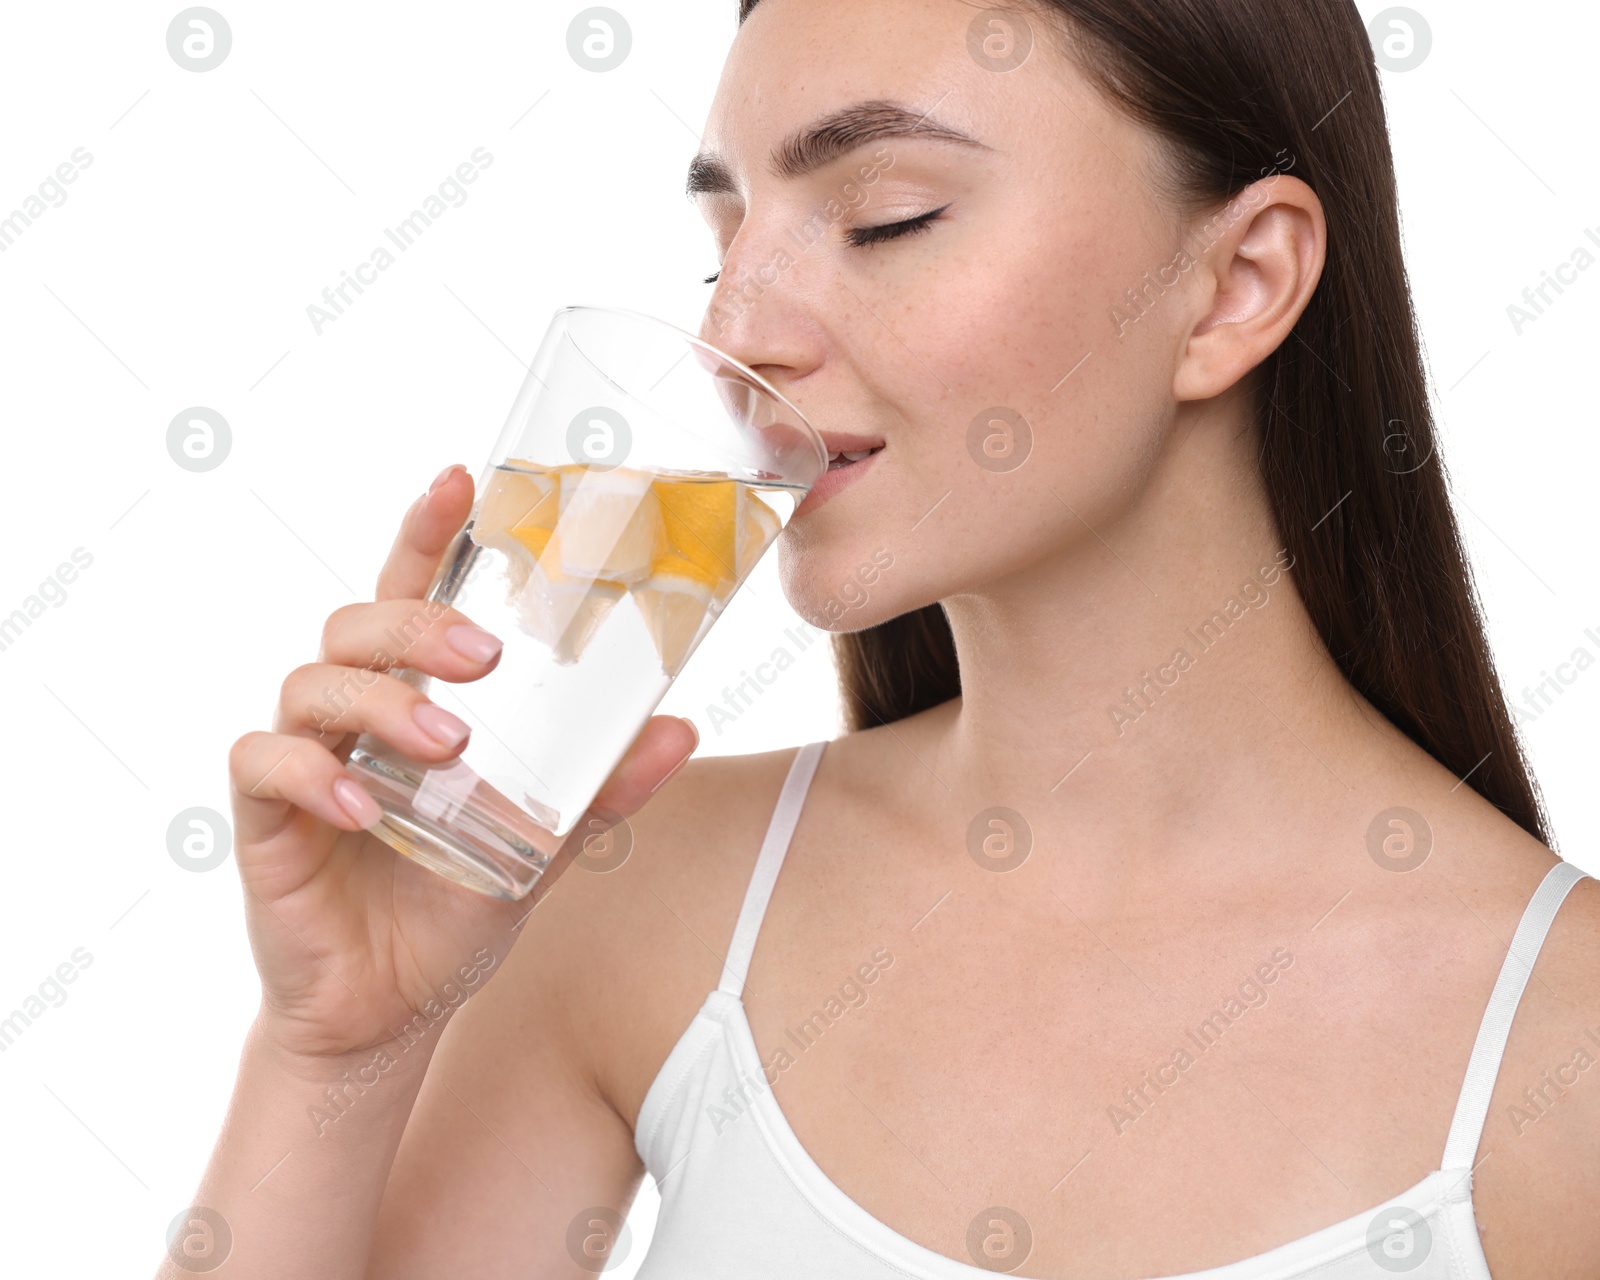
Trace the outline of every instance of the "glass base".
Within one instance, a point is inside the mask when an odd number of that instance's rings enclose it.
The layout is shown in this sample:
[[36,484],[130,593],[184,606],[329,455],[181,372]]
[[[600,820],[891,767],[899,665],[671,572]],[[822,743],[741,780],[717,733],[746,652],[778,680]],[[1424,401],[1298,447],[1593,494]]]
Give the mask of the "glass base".
[[444,767],[424,765],[392,752],[362,736],[345,767],[378,803],[385,816],[369,830],[398,852],[438,874],[477,893],[506,900],[518,900],[529,894],[563,841],[538,824],[459,761]]

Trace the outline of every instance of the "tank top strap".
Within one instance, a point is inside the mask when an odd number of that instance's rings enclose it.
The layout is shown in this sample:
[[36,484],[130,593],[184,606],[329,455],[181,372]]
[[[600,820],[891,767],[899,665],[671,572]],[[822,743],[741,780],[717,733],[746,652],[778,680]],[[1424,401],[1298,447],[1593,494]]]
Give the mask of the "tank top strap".
[[1587,874],[1564,860],[1551,867],[1529,901],[1513,937],[1481,1021],[1447,1139],[1441,1168],[1445,1170],[1467,1169],[1473,1165],[1515,1013],[1554,917],[1570,889]]
[[740,998],[760,926],[826,742],[818,740],[801,747],[793,760],[772,814],[739,914],[718,990]]

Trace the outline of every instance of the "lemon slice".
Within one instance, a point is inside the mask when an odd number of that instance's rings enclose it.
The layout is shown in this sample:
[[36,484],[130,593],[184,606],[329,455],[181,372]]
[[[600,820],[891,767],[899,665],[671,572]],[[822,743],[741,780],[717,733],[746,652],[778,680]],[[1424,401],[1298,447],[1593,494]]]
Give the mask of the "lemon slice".
[[496,535],[521,527],[555,528],[558,511],[559,480],[556,475],[540,470],[524,470],[502,467],[495,470],[479,503],[473,531],[475,539],[482,543]]
[[756,563],[782,530],[782,522],[777,513],[754,492],[741,491],[742,505],[736,560],[738,582],[743,582]]
[[537,561],[545,552],[551,540],[555,535],[552,529],[536,526],[517,527],[509,531],[509,537],[513,539],[528,552],[533,560]]
[[703,578],[719,583],[736,577],[736,538],[740,485],[731,479],[705,481],[656,479],[653,486],[659,502],[668,549],[699,568]]
[[667,675],[676,677],[710,617],[719,611],[783,528],[777,512],[733,478],[674,479],[630,468],[596,469],[579,463],[545,469],[519,460],[495,471],[479,504],[473,538],[506,557],[507,603],[516,611],[522,630],[548,647],[559,664],[576,663],[622,595],[632,594]]
[[511,536],[524,552],[522,562],[527,566],[526,581],[510,602],[517,608],[523,631],[548,646],[558,664],[569,665],[577,662],[616,603],[627,593],[627,587],[619,581],[571,575],[563,571],[563,534],[534,528],[512,530]]
[[515,606],[519,595],[526,589],[531,571],[552,535],[550,530],[533,526],[528,528],[491,530],[483,526],[475,526],[472,536],[481,546],[501,553],[506,559],[505,579],[507,588],[507,603]]
[[660,657],[665,675],[677,676],[703,628],[722,580],[686,557],[669,554],[656,560],[650,579],[632,588],[632,594]]

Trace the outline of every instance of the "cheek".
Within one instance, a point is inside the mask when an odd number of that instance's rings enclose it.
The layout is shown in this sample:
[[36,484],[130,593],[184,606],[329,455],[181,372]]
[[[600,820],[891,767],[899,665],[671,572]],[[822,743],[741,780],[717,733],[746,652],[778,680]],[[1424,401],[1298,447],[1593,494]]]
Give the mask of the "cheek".
[[1056,392],[1016,394],[1026,379],[1004,382],[1005,368],[983,363],[967,371],[946,365],[952,389],[962,388],[981,408],[971,415],[948,413],[935,431],[916,435],[882,473],[883,493],[853,512],[851,536],[818,558],[818,588],[828,588],[870,543],[893,550],[894,568],[853,623],[864,625],[955,594],[975,590],[1051,556],[1091,542],[1141,497],[1158,458],[1172,412],[1164,381],[1141,369],[1145,357],[1126,348],[1097,350]]
[[[1113,310],[1131,288],[1172,258],[1158,228],[1109,226],[1082,210],[1069,210],[1048,225],[987,225],[981,245],[961,239],[858,319],[849,319],[858,372],[872,387],[892,448],[867,489],[843,495],[784,540],[780,562],[786,596],[805,621],[830,630],[856,630],[990,582],[1089,540],[1139,498],[1172,419],[1171,378],[1186,277],[1121,334]],[[874,553],[888,552],[894,564],[862,592],[852,576]]]
[[[1127,480],[1118,473],[1148,457],[1151,438],[1168,412],[1177,332],[1189,275],[1153,298],[1144,282],[1172,259],[1162,230],[1137,226],[1118,228],[1072,208],[1047,227],[1017,220],[960,241],[916,282],[917,306],[884,309],[885,331],[872,356],[875,368],[896,370],[885,396],[910,427],[914,451],[896,461],[921,506],[895,515],[918,518],[944,493],[994,497],[986,475],[1044,470],[1053,486],[1067,485],[1082,497],[1099,484],[1117,492]],[[1131,290],[1144,301],[1136,323],[1122,323]]]

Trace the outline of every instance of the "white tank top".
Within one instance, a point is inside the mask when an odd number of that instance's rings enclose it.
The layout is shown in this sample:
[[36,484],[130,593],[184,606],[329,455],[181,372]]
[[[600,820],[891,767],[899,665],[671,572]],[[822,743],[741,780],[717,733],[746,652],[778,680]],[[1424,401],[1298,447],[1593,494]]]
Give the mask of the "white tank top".
[[[673,1048],[645,1095],[635,1130],[635,1148],[659,1188],[662,1203],[649,1250],[636,1280],[815,1280],[820,1277],[854,1280],[972,1280],[1001,1270],[1025,1278],[1027,1256],[991,1256],[995,1242],[1010,1240],[1003,1217],[976,1232],[975,1248],[991,1245],[970,1263],[950,1259],[902,1236],[868,1213],[829,1179],[801,1146],[769,1088],[742,1001],[742,989],[758,931],[824,743],[800,748],[785,781],[749,883],[720,981]],[[1551,867],[1523,913],[1486,1008],[1470,1058],[1439,1168],[1401,1195],[1334,1225],[1240,1262],[1165,1280],[1433,1280],[1491,1280],[1475,1223],[1471,1192],[1473,1163],[1512,1019],[1552,919],[1571,886],[1586,874],[1564,861]]]

